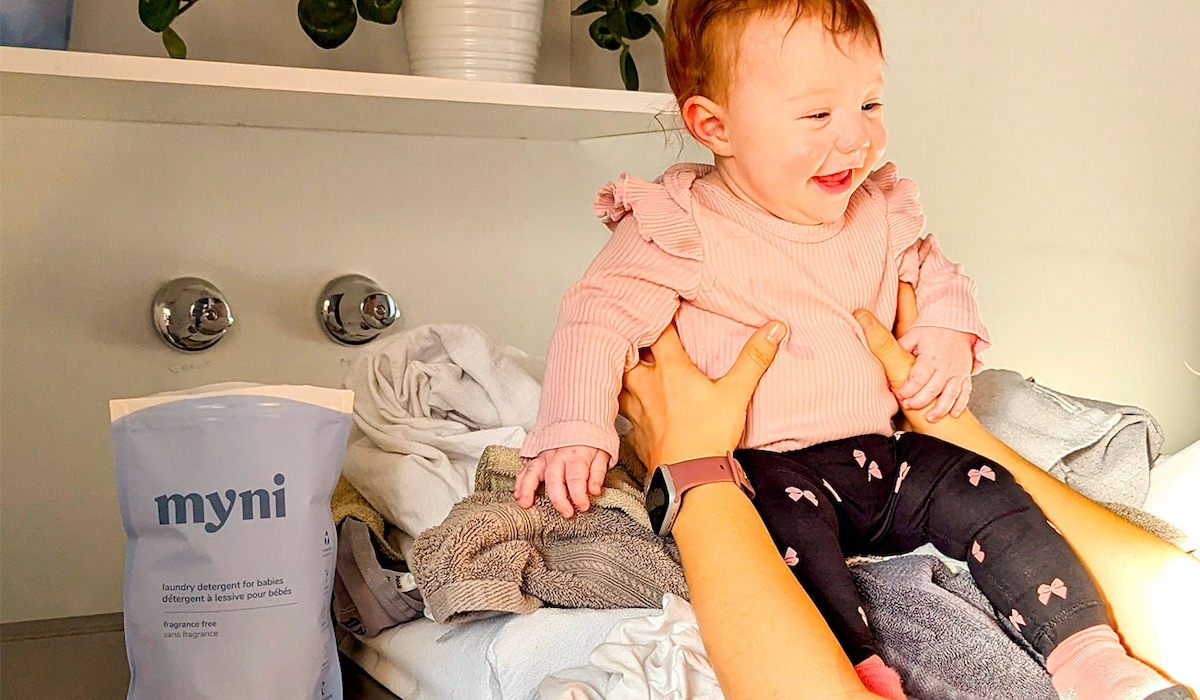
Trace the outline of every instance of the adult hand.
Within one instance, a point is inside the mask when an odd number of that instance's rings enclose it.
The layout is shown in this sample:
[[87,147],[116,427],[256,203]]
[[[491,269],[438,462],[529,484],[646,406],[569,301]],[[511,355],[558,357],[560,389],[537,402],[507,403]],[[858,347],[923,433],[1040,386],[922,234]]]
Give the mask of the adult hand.
[[[901,346],[896,337],[904,334],[916,319],[917,311],[915,293],[910,285],[902,282],[898,292],[895,334],[884,326],[868,310],[857,310],[853,314],[863,330],[867,346],[883,367],[890,389],[895,393],[906,382],[910,370],[915,363],[914,356]],[[905,416],[911,423],[926,423],[924,413],[919,409],[904,409]]]
[[971,374],[975,360],[974,347],[978,339],[975,334],[944,328],[923,326],[914,328],[897,338],[901,346],[917,358],[906,382],[894,395],[907,407],[920,407],[935,402],[927,417],[932,423],[947,415],[959,416],[966,408],[972,387]]
[[730,370],[719,379],[711,380],[694,366],[684,349],[674,325],[669,326],[649,349],[649,356],[627,372],[619,400],[621,414],[631,420],[635,428],[627,438],[647,467],[706,456],[723,455],[737,447],[745,428],[748,405],[759,380],[772,362],[788,329],[781,321],[772,321],[757,330],[747,342]]

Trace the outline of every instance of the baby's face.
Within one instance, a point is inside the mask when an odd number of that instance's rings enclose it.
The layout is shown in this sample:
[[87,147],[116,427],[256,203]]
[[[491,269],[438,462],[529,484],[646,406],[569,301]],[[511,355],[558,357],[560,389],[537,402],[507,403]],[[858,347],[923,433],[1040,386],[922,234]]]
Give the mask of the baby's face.
[[888,142],[882,111],[882,57],[872,40],[842,37],[840,49],[818,19],[804,19],[793,25],[790,17],[763,17],[752,20],[741,37],[738,58],[725,100],[725,125],[731,156],[719,159],[720,173],[732,190],[776,216],[802,225],[834,222],[845,213],[850,196],[878,162]]

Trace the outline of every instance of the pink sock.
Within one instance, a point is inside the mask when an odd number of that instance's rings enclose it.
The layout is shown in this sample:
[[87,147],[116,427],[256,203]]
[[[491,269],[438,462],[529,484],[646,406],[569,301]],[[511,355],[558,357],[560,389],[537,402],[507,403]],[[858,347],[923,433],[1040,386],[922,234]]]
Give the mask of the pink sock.
[[1077,700],[1143,700],[1154,692],[1172,686],[1169,682],[1148,666],[1129,656],[1113,629],[1107,625],[1097,625],[1077,632],[1064,640],[1047,656],[1046,666],[1052,677],[1052,685],[1061,696],[1073,691]]
[[879,655],[873,655],[854,667],[861,681],[868,690],[891,700],[907,700],[907,696],[903,690],[901,679],[897,672],[885,664]]

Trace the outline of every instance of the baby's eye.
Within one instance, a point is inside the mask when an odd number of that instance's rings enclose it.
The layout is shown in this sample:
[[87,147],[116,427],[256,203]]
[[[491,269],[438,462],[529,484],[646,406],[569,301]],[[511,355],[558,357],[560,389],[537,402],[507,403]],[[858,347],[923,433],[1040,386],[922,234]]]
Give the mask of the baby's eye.
[[861,109],[865,112],[871,112],[876,111],[882,108],[882,103],[876,102],[872,102],[863,105]]
[[822,111],[807,115],[801,118],[808,120],[819,121],[826,119],[830,116],[830,113],[826,111]]

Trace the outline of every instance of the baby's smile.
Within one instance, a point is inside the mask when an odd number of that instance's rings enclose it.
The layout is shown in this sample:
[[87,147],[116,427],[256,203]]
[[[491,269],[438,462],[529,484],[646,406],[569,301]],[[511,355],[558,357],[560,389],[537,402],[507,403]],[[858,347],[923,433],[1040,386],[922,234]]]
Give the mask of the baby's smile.
[[849,190],[853,183],[853,176],[854,172],[851,168],[842,171],[826,175],[816,175],[811,178],[821,190],[829,194],[838,195],[842,194]]

